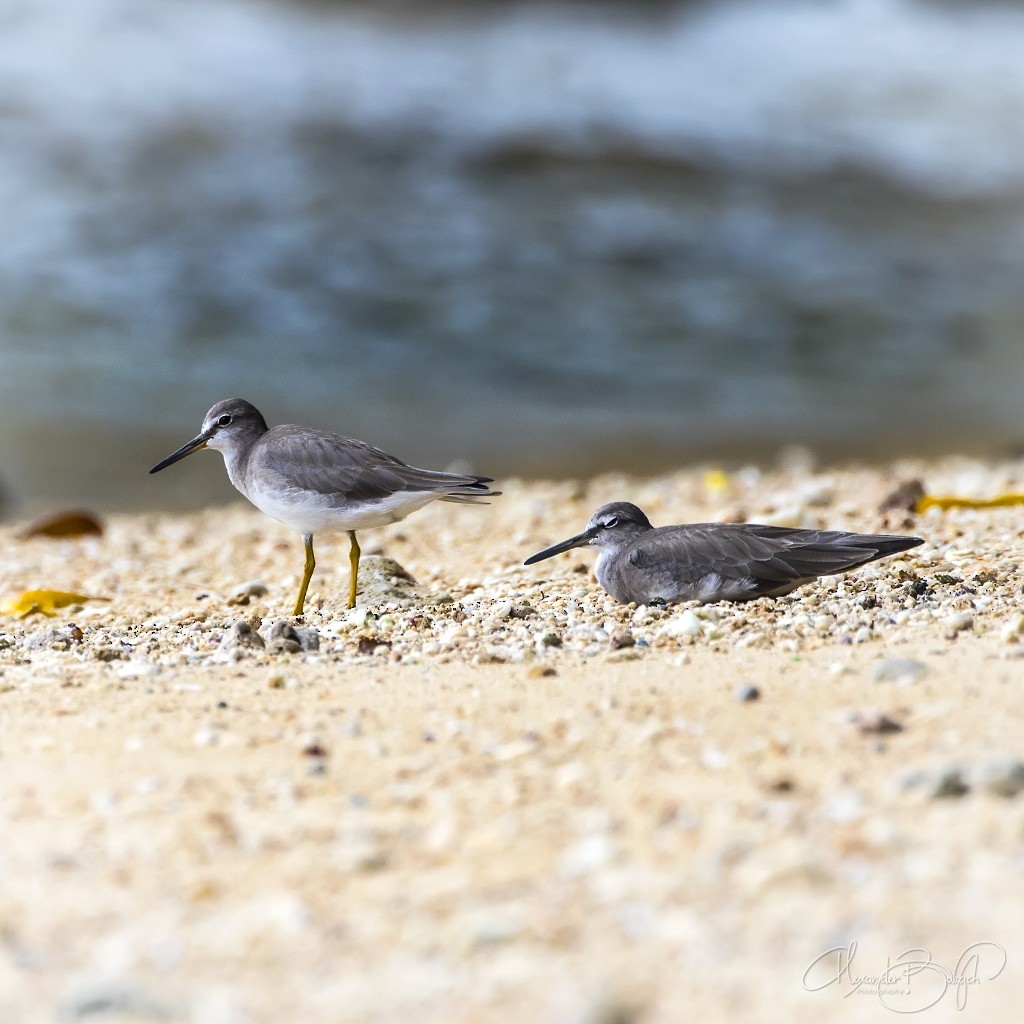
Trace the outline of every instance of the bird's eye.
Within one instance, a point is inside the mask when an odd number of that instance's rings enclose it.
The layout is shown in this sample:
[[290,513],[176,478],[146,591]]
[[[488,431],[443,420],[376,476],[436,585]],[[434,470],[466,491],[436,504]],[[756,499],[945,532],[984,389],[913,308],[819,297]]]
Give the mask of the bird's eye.
[[618,525],[619,521],[618,517],[613,516],[606,519],[603,524],[606,529],[610,529],[615,527]]
[[232,416],[229,414],[222,414],[218,419],[218,425],[223,426],[229,425],[232,421]]

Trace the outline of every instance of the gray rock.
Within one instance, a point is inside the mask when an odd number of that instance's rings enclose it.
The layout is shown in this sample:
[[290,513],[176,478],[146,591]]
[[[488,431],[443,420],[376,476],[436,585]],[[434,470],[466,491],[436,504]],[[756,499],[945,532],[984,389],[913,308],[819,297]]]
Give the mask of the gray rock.
[[273,623],[268,632],[266,639],[268,647],[272,650],[290,653],[296,653],[300,651],[319,651],[319,635],[316,629],[311,627],[296,627],[284,619],[279,619]]
[[751,702],[759,700],[761,696],[761,692],[756,686],[749,684],[738,684],[733,691],[733,699],[739,702]]
[[382,555],[367,555],[360,560],[358,576],[358,591],[361,596],[361,603],[372,604],[379,604],[393,601],[402,604],[411,603],[417,583],[413,576],[395,560]]
[[265,648],[264,638],[245,620],[237,620],[232,623],[225,642],[225,648],[257,649],[261,650]]

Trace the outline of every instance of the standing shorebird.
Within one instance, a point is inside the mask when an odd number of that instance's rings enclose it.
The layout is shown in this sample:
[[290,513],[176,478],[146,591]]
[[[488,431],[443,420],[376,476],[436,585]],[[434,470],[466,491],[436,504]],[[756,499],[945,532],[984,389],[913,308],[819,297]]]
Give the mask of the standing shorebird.
[[595,570],[599,582],[612,597],[623,603],[744,601],[766,596],[781,596],[818,577],[843,572],[924,543],[920,537],[876,535],[747,524],[712,523],[653,527],[643,511],[629,502],[615,502],[597,509],[583,532],[529,557],[526,566],[576,547],[591,546],[599,549]]
[[302,615],[306,593],[315,565],[313,538],[316,533],[345,531],[349,534],[351,571],[348,608],[355,607],[360,550],[355,531],[397,522],[436,499],[470,504],[501,493],[487,488],[492,478],[415,468],[360,440],[297,425],[280,425],[269,429],[261,413],[245,399],[228,399],[213,406],[205,416],[200,433],[150,469],[151,475],[206,447],[221,451],[232,485],[260,510],[302,535],[305,547],[305,568],[293,615]]

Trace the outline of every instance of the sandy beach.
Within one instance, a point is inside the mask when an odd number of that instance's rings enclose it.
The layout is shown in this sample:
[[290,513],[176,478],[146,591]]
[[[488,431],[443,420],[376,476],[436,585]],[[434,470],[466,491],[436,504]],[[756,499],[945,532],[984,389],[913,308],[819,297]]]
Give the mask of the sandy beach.
[[[322,539],[304,620],[289,619],[303,564],[300,538],[245,505],[185,515],[111,515],[103,537],[20,539],[18,522],[1,530],[3,599],[44,587],[109,599],[0,623],[0,1021],[308,1022],[666,1024],[692,1017],[710,1021],[878,1021],[918,1009],[922,1020],[1015,1021],[1024,991],[1024,714],[1019,690],[1024,677],[1024,508],[878,511],[896,485],[918,477],[930,493],[985,497],[1024,490],[1024,464],[951,458],[873,468],[816,469],[798,460],[784,468],[545,483],[500,482],[505,494],[486,509],[436,504],[392,527],[365,533],[361,605],[346,610],[348,539]],[[729,519],[921,535],[924,546],[773,601],[664,609],[617,605],[594,581],[592,553],[577,551],[525,568],[524,557],[580,530],[600,503],[632,499],[658,524]],[[911,949],[927,950],[933,966],[878,982],[887,966]],[[831,981],[823,953],[854,943],[855,963]]]

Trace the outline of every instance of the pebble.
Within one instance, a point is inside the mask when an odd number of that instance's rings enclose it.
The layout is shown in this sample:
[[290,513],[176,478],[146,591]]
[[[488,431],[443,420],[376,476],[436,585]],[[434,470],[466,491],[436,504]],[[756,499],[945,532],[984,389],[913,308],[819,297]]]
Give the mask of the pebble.
[[140,990],[112,988],[97,988],[79,995],[61,1008],[61,1016],[70,1019],[124,1019],[165,1021],[174,1019],[178,1014],[177,1008],[153,998]]
[[970,766],[967,773],[967,780],[971,787],[982,790],[1001,797],[1012,798],[1024,790],[1024,761],[1014,757],[1000,757],[977,762]]
[[259,649],[265,649],[266,644],[262,636],[245,620],[236,620],[232,624],[226,638],[225,644],[226,648]]
[[703,627],[701,621],[692,609],[685,609],[673,617],[659,628],[657,635],[661,637],[673,638],[682,636],[697,637],[701,632]]
[[903,789],[919,789],[931,798],[963,797],[970,792],[978,791],[1009,799],[1015,797],[1024,790],[1024,761],[1014,756],[1002,756],[977,761],[965,766],[955,764],[933,770],[918,770],[907,775],[900,781]]
[[857,727],[859,732],[866,735],[881,735],[901,732],[904,728],[901,724],[878,709],[873,709],[863,712],[854,712],[850,717],[850,721]]
[[29,650],[41,650],[45,649],[60,650],[69,650],[73,644],[82,642],[82,635],[81,630],[74,626],[49,628],[32,633],[25,637],[22,645]]
[[193,737],[193,744],[197,746],[210,746],[215,745],[219,742],[220,736],[219,730],[212,726],[209,726],[198,729]]
[[127,679],[141,678],[158,675],[161,671],[161,666],[146,659],[133,659],[116,668],[116,673],[120,678]]
[[933,770],[919,770],[904,776],[901,782],[901,787],[908,790],[917,789],[930,799],[960,798],[966,795],[970,788],[964,778],[963,769],[956,764],[945,768]]
[[602,831],[583,838],[565,850],[560,860],[560,868],[563,875],[570,877],[578,877],[592,872],[609,864],[615,856],[615,847],[610,836]]
[[248,605],[253,599],[265,596],[269,589],[261,580],[255,579],[241,584],[232,592],[227,601],[228,605]]
[[741,703],[758,701],[761,696],[761,692],[758,687],[750,684],[739,684],[734,688],[732,696],[734,700]]
[[527,619],[537,614],[529,603],[522,602],[502,601],[494,605],[490,616],[492,620],[499,621],[512,619],[517,620]]
[[967,630],[971,630],[974,628],[975,620],[972,614],[965,612],[959,612],[948,617],[944,620],[944,624],[947,634],[954,635]]
[[291,653],[315,651],[319,650],[319,635],[317,629],[310,627],[296,627],[284,619],[278,619],[272,624],[267,633],[266,644],[270,650]]
[[1001,639],[1006,643],[1017,643],[1024,632],[1024,614],[1018,612],[1003,626],[1000,632]]

